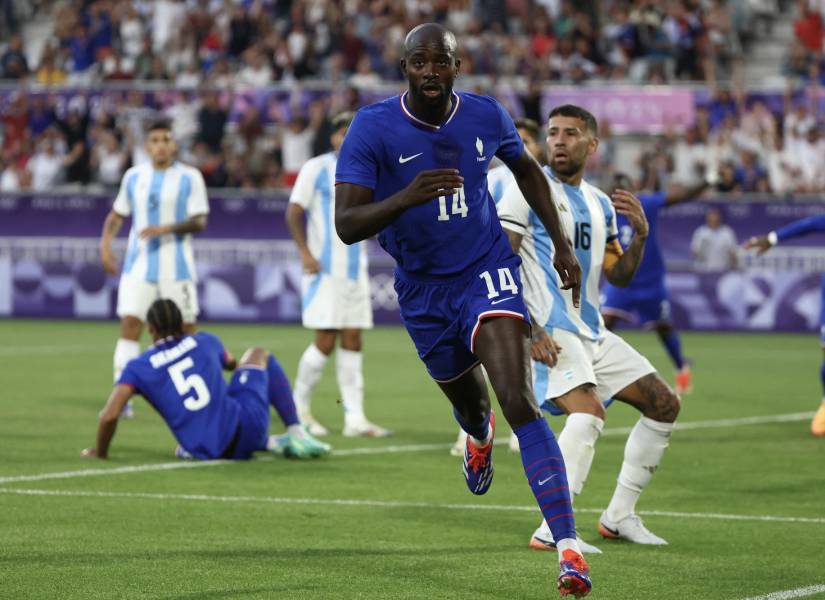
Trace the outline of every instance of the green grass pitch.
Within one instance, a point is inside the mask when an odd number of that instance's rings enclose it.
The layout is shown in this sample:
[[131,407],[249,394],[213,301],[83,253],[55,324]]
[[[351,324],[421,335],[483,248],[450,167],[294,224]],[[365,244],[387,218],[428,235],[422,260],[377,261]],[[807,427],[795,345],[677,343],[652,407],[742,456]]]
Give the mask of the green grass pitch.
[[[195,468],[28,480],[11,477],[175,462],[173,438],[159,418],[142,399],[137,399],[135,420],[120,424],[108,462],[82,459],[78,451],[94,442],[97,414],[110,390],[111,356],[118,328],[115,323],[0,321],[0,598],[41,598],[528,599],[555,598],[556,556],[527,550],[527,542],[539,519],[518,458],[501,444],[495,452],[496,476],[489,494],[477,499],[466,490],[458,460],[446,452],[457,431],[446,401],[426,374],[403,330],[381,327],[365,335],[365,372],[368,416],[398,433],[392,440],[351,440],[340,437],[342,417],[331,363],[314,398],[314,414],[334,431],[329,440],[337,450],[404,446],[404,452],[348,453],[308,462],[273,459]],[[650,548],[597,539],[596,522],[613,489],[627,435],[609,432],[633,424],[637,414],[627,406],[612,406],[590,477],[577,503],[580,534],[605,552],[590,558],[595,599],[738,599],[825,583],[825,440],[810,436],[807,419],[677,430],[661,467],[641,499],[639,510],[690,515],[646,515],[648,527],[671,542],[668,547]],[[680,420],[684,423],[814,411],[821,396],[818,379],[820,352],[816,336],[685,334],[685,353],[694,360],[695,392],[685,398]],[[253,344],[272,348],[291,375],[310,335],[296,326],[207,325],[236,353]],[[673,373],[653,334],[635,333],[626,336],[671,379]],[[754,520],[753,516],[792,517],[802,521]],[[557,433],[563,422],[555,418],[550,424]]]

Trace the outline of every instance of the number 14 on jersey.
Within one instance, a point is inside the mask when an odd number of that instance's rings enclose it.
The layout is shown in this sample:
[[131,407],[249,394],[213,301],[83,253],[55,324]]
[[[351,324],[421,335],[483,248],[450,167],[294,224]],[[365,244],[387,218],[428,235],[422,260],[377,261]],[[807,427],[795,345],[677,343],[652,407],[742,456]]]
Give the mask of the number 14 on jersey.
[[[452,196],[441,196],[438,198],[439,206],[439,210],[438,221],[449,221],[451,215],[460,215],[463,219],[468,215],[468,208],[465,199],[465,195],[463,187],[460,187]],[[452,203],[452,208],[450,213],[448,214],[447,209],[448,199],[451,199]]]

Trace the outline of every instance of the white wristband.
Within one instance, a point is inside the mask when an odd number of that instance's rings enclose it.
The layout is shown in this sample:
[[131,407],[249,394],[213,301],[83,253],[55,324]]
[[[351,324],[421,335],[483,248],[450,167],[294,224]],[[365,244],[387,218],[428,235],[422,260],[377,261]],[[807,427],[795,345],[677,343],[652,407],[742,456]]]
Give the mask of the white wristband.
[[778,237],[776,231],[772,231],[767,235],[767,239],[770,245],[773,246],[777,245],[778,241]]

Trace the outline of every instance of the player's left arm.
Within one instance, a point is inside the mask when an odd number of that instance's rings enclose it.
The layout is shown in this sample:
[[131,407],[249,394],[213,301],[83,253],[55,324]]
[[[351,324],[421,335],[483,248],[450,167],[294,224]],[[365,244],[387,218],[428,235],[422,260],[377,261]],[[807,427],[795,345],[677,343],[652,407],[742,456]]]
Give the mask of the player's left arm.
[[545,175],[535,158],[525,149],[517,159],[506,162],[507,167],[511,170],[525,199],[546,229],[553,243],[554,249],[554,267],[561,277],[562,289],[572,289],[573,303],[578,307],[581,282],[581,269],[573,252],[572,245],[563,230],[560,217],[555,203],[552,198],[549,184]]
[[825,232],[825,215],[818,215],[795,221],[779,229],[762,236],[756,236],[749,239],[744,245],[745,249],[757,249],[757,254],[761,255],[781,241],[813,233],[818,233]]
[[110,444],[114,436],[117,426],[118,418],[125,405],[134,393],[134,389],[131,385],[123,384],[117,384],[112,391],[106,405],[100,414],[95,448],[86,448],[80,453],[86,457],[94,457],[103,459],[107,458]]
[[710,181],[704,181],[702,182],[690,187],[684,187],[675,191],[669,192],[665,198],[665,206],[672,206],[677,204],[691,201],[695,199],[711,186]]
[[635,275],[643,256],[645,243],[649,232],[649,226],[640,201],[630,192],[626,190],[616,189],[612,196],[613,205],[616,212],[625,216],[634,230],[634,236],[624,253],[617,238],[609,239],[605,251],[605,256],[603,266],[604,273],[609,283],[617,287],[627,287]]

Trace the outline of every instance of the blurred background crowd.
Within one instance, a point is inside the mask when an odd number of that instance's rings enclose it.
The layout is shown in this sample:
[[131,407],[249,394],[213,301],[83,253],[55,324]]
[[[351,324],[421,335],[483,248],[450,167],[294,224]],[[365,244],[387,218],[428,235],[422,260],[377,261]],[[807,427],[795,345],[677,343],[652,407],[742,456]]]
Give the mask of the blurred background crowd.
[[[541,119],[540,90],[559,85],[692,85],[705,90],[705,99],[697,104],[695,123],[673,125],[656,137],[615,134],[606,120],[602,123],[602,145],[592,176],[605,179],[616,169],[629,170],[644,189],[661,189],[710,177],[720,192],[758,192],[784,195],[825,192],[825,137],[819,117],[819,89],[823,45],[825,0],[279,0],[151,0],[35,1],[1,0],[0,5],[0,70],[6,87],[1,104],[0,191],[53,189],[58,186],[117,186],[125,169],[143,159],[142,140],[144,123],[162,113],[172,120],[183,160],[199,166],[210,186],[274,190],[291,184],[298,169],[310,157],[328,149],[329,118],[342,109],[353,109],[394,92],[387,82],[402,84],[398,64],[403,36],[413,24],[429,19],[443,22],[459,35],[464,87],[487,93],[516,90],[518,112]],[[296,98],[289,95],[265,105],[243,101],[247,92],[274,86],[282,90],[334,90]],[[100,101],[93,93],[67,98],[49,90],[67,87],[122,90],[116,100]],[[745,91],[763,83],[787,91],[779,107]],[[762,55],[779,57],[766,64]]]

